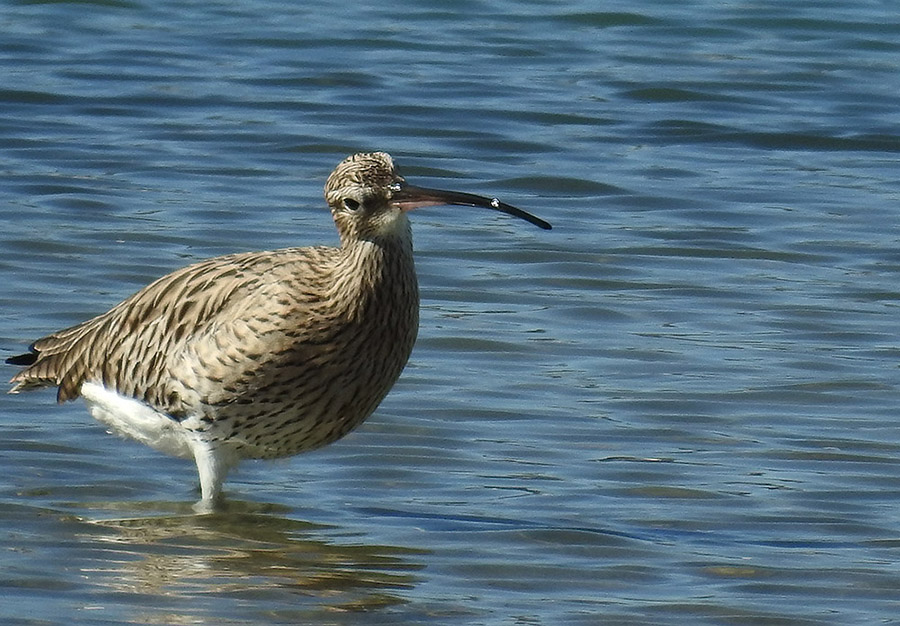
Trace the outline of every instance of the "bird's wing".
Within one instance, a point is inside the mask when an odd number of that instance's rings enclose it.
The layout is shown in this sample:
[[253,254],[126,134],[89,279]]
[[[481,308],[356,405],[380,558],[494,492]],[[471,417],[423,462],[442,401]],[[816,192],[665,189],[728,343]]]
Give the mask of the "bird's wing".
[[[206,260],[178,270],[157,280],[100,316],[42,338],[31,344],[31,353],[10,359],[10,363],[28,366],[12,378],[12,393],[45,386],[58,386],[57,400],[61,402],[78,397],[82,383],[88,380],[99,382],[129,396],[142,398],[147,395],[155,380],[168,371],[181,352],[200,334],[209,339],[211,326],[228,325],[232,312],[255,307],[272,307],[273,302],[258,302],[256,296],[262,290],[270,300],[282,274],[295,282],[298,275],[316,274],[302,271],[302,266],[327,264],[331,248],[305,248],[265,252],[238,254]],[[313,300],[320,291],[315,284],[300,299]],[[296,289],[297,284],[284,287]]]

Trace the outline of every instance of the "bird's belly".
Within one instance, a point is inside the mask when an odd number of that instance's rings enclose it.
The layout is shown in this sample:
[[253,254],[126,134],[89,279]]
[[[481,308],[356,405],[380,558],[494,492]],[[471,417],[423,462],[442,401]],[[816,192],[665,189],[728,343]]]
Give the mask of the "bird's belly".
[[194,458],[195,446],[201,440],[230,451],[235,458],[278,458],[321,447],[342,437],[365,420],[371,412],[367,407],[334,407],[328,402],[316,401],[303,403],[285,402],[283,397],[273,399],[263,394],[244,404],[237,404],[176,419],[144,402],[109,389],[98,383],[89,382],[82,384],[81,393],[91,415],[100,422],[113,434],[140,442],[166,454],[182,458]]
[[218,407],[213,421],[209,426],[209,433],[216,441],[227,442],[243,458],[274,458],[292,455],[323,446],[340,439],[362,423],[374,410],[389,390],[396,378],[392,377],[363,389],[356,385],[317,385],[307,388],[281,389],[282,392],[270,390],[250,395],[227,407]]
[[226,442],[241,458],[274,458],[292,455],[326,445],[343,437],[367,419],[387,394],[403,370],[414,344],[417,326],[417,308],[414,300],[394,315],[381,314],[378,319],[388,318],[392,323],[361,327],[350,325],[323,330],[319,336],[332,336],[332,341],[301,343],[273,354],[269,361],[253,362],[244,370],[232,372],[233,380],[223,383],[216,382],[199,390],[195,413],[208,416],[208,434],[219,442]]

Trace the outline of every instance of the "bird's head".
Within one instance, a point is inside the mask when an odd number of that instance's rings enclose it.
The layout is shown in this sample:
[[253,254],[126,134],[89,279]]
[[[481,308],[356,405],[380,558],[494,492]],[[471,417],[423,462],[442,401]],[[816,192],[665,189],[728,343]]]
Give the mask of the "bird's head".
[[394,236],[408,236],[409,228],[405,212],[418,207],[440,205],[478,206],[499,211],[513,215],[545,229],[550,229],[550,224],[526,212],[498,200],[466,193],[416,187],[408,184],[398,172],[389,154],[382,152],[356,153],[343,160],[329,176],[325,186],[325,198],[330,208],[343,241],[361,239],[376,239]]

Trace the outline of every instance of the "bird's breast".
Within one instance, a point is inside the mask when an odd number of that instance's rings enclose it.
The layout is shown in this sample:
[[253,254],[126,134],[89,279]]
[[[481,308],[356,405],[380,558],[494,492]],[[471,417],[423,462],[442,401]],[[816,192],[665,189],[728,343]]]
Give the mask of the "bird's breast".
[[194,394],[218,436],[244,446],[246,456],[274,457],[287,455],[324,445],[345,435],[370,415],[393,386],[410,356],[417,335],[419,306],[417,282],[411,262],[359,270],[350,279],[341,275],[316,303],[288,307],[270,307],[271,315],[261,316],[254,331],[243,325],[229,337],[218,337],[218,341],[209,343],[209,355],[198,355],[191,361],[201,364],[193,378],[198,390],[184,389],[184,393]]

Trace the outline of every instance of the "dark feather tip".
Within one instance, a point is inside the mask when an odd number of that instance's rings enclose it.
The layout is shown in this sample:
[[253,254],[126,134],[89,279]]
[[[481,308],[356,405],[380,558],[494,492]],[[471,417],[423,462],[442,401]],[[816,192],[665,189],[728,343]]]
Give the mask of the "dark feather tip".
[[38,352],[30,352],[27,353],[7,358],[6,363],[11,365],[24,366],[29,366],[35,363],[38,357]]

